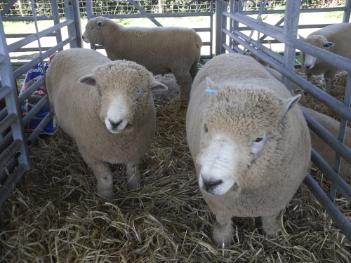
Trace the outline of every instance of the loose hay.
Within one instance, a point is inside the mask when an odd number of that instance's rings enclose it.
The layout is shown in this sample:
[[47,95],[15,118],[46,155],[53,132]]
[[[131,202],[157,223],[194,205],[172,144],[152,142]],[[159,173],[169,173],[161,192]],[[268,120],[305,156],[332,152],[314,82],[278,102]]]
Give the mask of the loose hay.
[[[235,227],[234,244],[227,249],[216,248],[210,237],[212,223],[214,219],[200,195],[194,173],[193,164],[186,144],[185,131],[185,110],[178,111],[177,103],[171,103],[158,107],[158,132],[154,143],[141,166],[144,177],[142,190],[129,192],[126,187],[125,169],[121,166],[116,166],[114,188],[117,197],[111,202],[104,201],[94,194],[96,185],[95,178],[82,159],[72,141],[60,131],[52,137],[39,140],[37,144],[30,147],[30,155],[33,162],[33,166],[4,209],[1,218],[2,227],[0,235],[0,261],[5,262],[247,262],[351,262],[351,243],[335,228],[322,208],[305,186],[302,186],[287,208],[284,217],[285,232],[275,238],[266,238],[261,232],[254,219],[243,218],[234,220]],[[351,207],[344,198],[337,201],[344,213],[351,218]]]

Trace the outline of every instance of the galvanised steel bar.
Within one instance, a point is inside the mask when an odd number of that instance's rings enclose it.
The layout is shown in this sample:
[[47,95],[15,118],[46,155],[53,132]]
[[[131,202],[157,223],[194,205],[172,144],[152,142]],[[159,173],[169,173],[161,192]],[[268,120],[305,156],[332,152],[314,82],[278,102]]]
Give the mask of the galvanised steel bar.
[[[54,23],[54,25],[56,25],[60,23],[59,11],[58,10],[57,0],[50,0],[52,10],[52,14]],[[61,29],[57,29],[55,34],[56,38],[56,44],[62,42],[62,34]]]
[[48,101],[48,96],[46,95],[42,97],[33,107],[22,119],[22,123],[24,126],[28,124],[30,120],[34,118],[37,113],[45,106],[47,105]]
[[223,48],[227,51],[229,52],[227,53],[234,53],[234,51],[238,53],[242,53],[244,52],[237,47],[232,47],[232,48],[225,44],[222,44]]
[[156,26],[161,27],[162,27],[162,24],[155,19],[154,15],[150,13],[145,11],[145,10],[140,4],[140,3],[133,0],[127,0],[130,4],[137,8],[142,15],[147,18],[155,24]]
[[276,60],[282,63],[283,63],[283,57],[277,53],[264,46],[265,45],[258,44],[258,41],[255,40],[246,35],[239,31],[233,31],[233,33],[229,32],[228,30],[224,29],[223,31],[232,38],[238,38],[238,37],[246,41],[250,44],[254,44],[254,47],[263,51],[271,56]]
[[41,31],[36,34],[31,34],[26,37],[25,38],[13,43],[9,45],[8,46],[8,51],[11,52],[15,51],[20,48],[34,41],[38,38],[40,38],[48,35],[54,32],[58,29],[62,28],[66,26],[72,25],[75,22],[72,20],[68,20]]
[[223,15],[231,18],[236,20],[241,23],[245,24],[251,28],[253,28],[258,31],[285,43],[289,40],[294,47],[312,55],[326,61],[332,65],[338,68],[343,69],[351,73],[351,59],[346,58],[331,52],[306,43],[299,39],[286,39],[283,31],[281,28],[277,28],[273,26],[266,23],[259,22],[252,18],[239,13],[231,14],[227,12],[223,12]]
[[224,44],[226,39],[225,34],[221,31],[224,29],[226,29],[226,19],[222,14],[225,9],[226,11],[226,3],[222,0],[217,0],[216,3],[216,31],[215,29],[216,35],[216,55],[223,53],[223,49],[222,44]]
[[[286,3],[284,19],[284,37],[287,41],[285,42],[284,49],[284,63],[286,67],[290,69],[294,69],[295,61],[295,56],[296,52],[294,46],[290,44],[290,39],[297,39],[297,34],[299,21],[299,17],[300,13],[299,13],[301,1],[299,0],[295,0],[293,1],[287,1]],[[292,87],[289,86],[290,84],[289,80],[285,77],[283,77],[283,82],[292,92]]]
[[40,133],[52,119],[52,114],[50,112],[45,115],[45,116],[40,122],[36,128],[35,128],[27,139],[28,142],[30,143],[37,139]]
[[351,22],[350,21],[351,5],[351,0],[346,0],[346,4],[345,5],[343,19],[342,21],[345,23]]
[[0,82],[0,99],[2,99],[6,97],[11,91],[11,89],[10,88],[6,86],[2,86]]
[[[301,29],[312,29],[314,28],[319,29],[332,24],[327,23],[324,23],[322,24],[308,24],[298,25],[298,28]],[[239,29],[241,31],[251,30],[251,28],[249,27],[244,26],[240,26]],[[280,28],[284,28],[284,26],[278,25],[274,25],[275,27]]]
[[351,149],[337,139],[328,129],[323,126],[311,116],[310,115],[305,113],[304,115],[308,123],[310,129],[320,137],[327,144],[335,151],[339,153],[344,159],[350,163],[351,163]]
[[[184,12],[180,13],[156,13],[152,15],[156,18],[160,18],[183,17],[194,17],[194,16],[198,17],[205,16],[209,16],[213,15],[213,12],[201,12],[197,13],[193,12],[194,13],[187,13]],[[145,18],[145,16],[141,14],[103,14],[105,15],[101,15],[101,16],[113,19],[128,18]],[[95,17],[98,15],[93,15],[89,18]],[[222,0],[217,0],[220,1]]]
[[[29,22],[33,21],[33,17],[31,16],[8,16],[4,17],[3,21],[18,21]],[[51,16],[38,16],[37,19],[38,20],[42,21],[45,20],[51,20],[54,18]]]
[[25,143],[24,137],[23,128],[21,124],[20,117],[21,113],[17,99],[17,92],[15,80],[11,68],[11,64],[4,31],[2,17],[0,14],[0,53],[3,59],[0,65],[0,77],[2,85],[5,86],[10,87],[11,91],[5,98],[7,114],[15,114],[17,117],[15,122],[11,126],[11,135],[14,141],[21,141],[20,152],[20,156],[18,157],[20,165],[28,169],[30,168],[30,163],[29,161],[27,147]]
[[[339,11],[344,11],[344,7],[335,7],[331,8],[302,8],[300,9],[300,13],[321,13]],[[281,10],[265,10],[263,13],[264,15],[269,14],[283,14],[285,10],[283,9],[279,9]],[[249,10],[251,11],[243,11],[243,14],[248,15],[253,15],[257,14],[257,11],[253,11]],[[299,0],[293,0],[296,1],[301,1]]]
[[337,113],[346,119],[351,120],[351,113],[349,108],[345,107],[345,105],[341,102],[324,91],[318,88],[305,79],[294,72],[285,68],[283,65],[271,57],[267,55],[262,51],[257,50],[257,48],[252,47],[245,41],[239,38],[235,40],[244,46],[249,50],[256,56],[264,61],[270,65],[282,74],[287,77],[313,96],[331,108]]
[[0,208],[10,195],[13,191],[15,187],[22,177],[27,168],[22,165],[19,165],[19,166],[15,168],[15,173],[9,177],[3,185],[0,190]]
[[36,79],[31,82],[30,83],[28,87],[23,93],[19,95],[18,100],[21,105],[24,101],[26,99],[36,90],[42,85],[43,85],[44,81],[44,77],[37,77]]
[[[20,33],[16,34],[5,34],[5,36],[7,39],[12,38],[22,38],[32,35],[31,33]],[[54,33],[50,33],[52,34],[47,34],[46,37],[53,36],[57,35]]]
[[7,164],[10,160],[15,159],[20,152],[21,152],[22,142],[19,140],[14,140],[7,148],[0,153],[0,166],[2,170]]
[[314,164],[319,167],[319,168],[323,173],[339,190],[341,192],[351,201],[351,187],[331,166],[315,149],[312,149],[311,155],[311,159]]
[[90,19],[94,17],[93,11],[92,0],[86,0],[86,4],[87,18]]
[[8,114],[4,119],[0,121],[0,133],[3,133],[4,132],[16,121],[17,115],[12,113],[13,114]]
[[[38,43],[40,57],[42,58],[41,40],[41,39],[42,38],[38,37],[39,28],[38,27],[38,21],[36,17],[37,17],[35,4],[35,0],[31,0],[31,7],[32,13],[34,20],[33,18],[35,29],[35,36],[37,36],[37,45]],[[42,60],[41,61],[42,63]]]
[[[230,3],[230,13],[235,13],[240,12],[243,10],[242,1],[240,0],[231,0]],[[238,30],[239,26],[239,24],[238,22],[234,20],[230,20],[229,26],[230,26],[231,31],[235,31]],[[234,48],[235,45],[231,38],[230,40],[229,42],[229,46]]]
[[70,42],[70,47],[73,48],[82,47],[82,44],[83,46],[81,35],[82,37],[81,28],[79,8],[79,4],[78,0],[64,0],[64,10],[67,21],[74,21],[68,25],[68,34],[69,38],[74,38],[74,41]]
[[21,48],[15,51],[12,52],[15,53],[20,53],[27,52],[31,52],[35,51],[34,52],[42,50],[40,51],[46,51],[50,49],[52,47],[42,47],[39,49],[38,47],[34,47],[32,48]]
[[343,214],[336,206],[333,201],[331,201],[329,197],[316,181],[311,175],[308,175],[305,179],[304,181],[305,183],[316,198],[323,206],[331,217],[333,218],[337,225],[349,240],[351,240],[351,224],[348,219]]
[[14,71],[14,75],[16,78],[21,75],[28,71],[31,68],[37,64],[43,59],[47,58],[63,47],[69,43],[73,43],[73,40],[74,42],[76,38],[72,37],[74,38],[69,38],[60,43],[59,43],[55,46],[42,53],[42,55],[39,55],[33,59],[29,62],[20,67]]
[[[351,110],[350,108],[351,104],[351,76],[350,71],[347,79],[347,83],[345,91],[344,102],[345,106],[349,108]],[[338,136],[338,140],[342,143],[343,143],[345,138],[348,120],[344,119],[340,122],[340,126]],[[341,161],[340,156],[338,152],[336,152],[336,160],[334,168],[339,174],[340,171],[340,167]],[[331,198],[335,200],[336,193],[336,189],[334,185],[332,185],[330,193]]]

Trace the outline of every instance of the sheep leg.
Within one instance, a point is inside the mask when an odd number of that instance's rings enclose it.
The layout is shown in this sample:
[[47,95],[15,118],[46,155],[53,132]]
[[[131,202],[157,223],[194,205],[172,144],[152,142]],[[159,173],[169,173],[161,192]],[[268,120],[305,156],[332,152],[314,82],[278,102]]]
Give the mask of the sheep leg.
[[333,80],[334,82],[336,72],[334,71],[327,71],[324,75],[325,83],[325,87],[326,91],[330,91],[333,85]]
[[139,168],[139,162],[129,162],[131,163],[127,163],[127,184],[129,189],[135,190],[140,188],[140,182],[141,178]]
[[89,167],[92,169],[95,176],[97,180],[97,194],[103,198],[107,199],[109,200],[113,198],[113,178],[111,170],[107,163],[102,162],[95,159],[89,156],[85,155],[82,154],[83,158]]
[[173,72],[176,78],[177,82],[180,87],[180,100],[182,104],[186,105],[189,99],[192,81],[192,77],[190,73],[191,72]]
[[261,218],[262,220],[262,226],[265,233],[269,236],[274,236],[282,229],[281,222],[282,211],[280,211],[280,212],[274,215],[270,216],[265,216]]
[[225,215],[216,215],[216,222],[213,227],[213,238],[216,243],[219,247],[225,247],[229,246],[232,242],[234,231],[231,220],[231,216]]

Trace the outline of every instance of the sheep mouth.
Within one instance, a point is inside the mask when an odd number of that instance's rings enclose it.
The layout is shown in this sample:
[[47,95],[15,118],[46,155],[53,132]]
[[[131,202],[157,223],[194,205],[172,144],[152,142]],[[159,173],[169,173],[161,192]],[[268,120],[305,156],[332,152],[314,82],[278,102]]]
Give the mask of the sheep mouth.
[[90,43],[89,39],[83,35],[82,38],[83,41],[87,43]]
[[119,127],[114,128],[110,127],[107,127],[108,131],[113,134],[116,134],[129,133],[133,131],[133,125],[129,123],[122,129],[117,128]]

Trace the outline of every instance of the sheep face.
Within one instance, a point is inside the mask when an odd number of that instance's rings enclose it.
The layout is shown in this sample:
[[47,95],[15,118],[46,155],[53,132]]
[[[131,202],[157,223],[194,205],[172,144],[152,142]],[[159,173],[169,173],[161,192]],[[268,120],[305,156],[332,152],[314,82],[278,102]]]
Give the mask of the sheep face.
[[99,45],[104,45],[104,32],[108,27],[109,23],[111,23],[109,19],[102,17],[95,17],[97,18],[90,19],[87,24],[85,30],[85,31],[82,36],[82,39],[87,43],[89,43]]
[[150,103],[151,89],[161,89],[163,90],[167,88],[163,84],[156,82],[150,72],[143,67],[133,62],[127,61],[115,61],[97,68],[93,75],[83,77],[80,82],[95,86],[98,91],[100,102],[99,117],[106,127],[108,131],[114,134],[130,132],[139,125],[140,121],[144,121],[143,117],[148,108]]
[[[333,48],[335,44],[334,43],[327,40],[325,36],[319,35],[312,35],[303,40],[307,43],[315,46],[319,48],[325,49],[331,51]],[[319,59],[311,55],[304,53],[303,54],[303,64],[304,68],[307,72],[314,69],[317,64],[321,62],[320,61]]]
[[230,194],[236,196],[246,189],[259,189],[264,185],[272,181],[259,175],[270,169],[275,169],[275,160],[279,160],[281,153],[281,142],[283,138],[286,112],[299,100],[298,96],[286,101],[276,97],[270,92],[255,89],[231,89],[227,87],[222,90],[217,88],[217,94],[211,94],[208,110],[204,113],[202,129],[200,137],[200,151],[197,160],[198,182],[201,191],[207,194],[218,195]]

